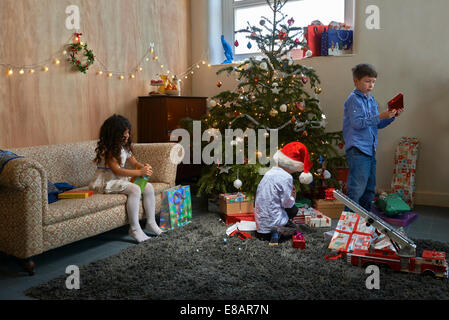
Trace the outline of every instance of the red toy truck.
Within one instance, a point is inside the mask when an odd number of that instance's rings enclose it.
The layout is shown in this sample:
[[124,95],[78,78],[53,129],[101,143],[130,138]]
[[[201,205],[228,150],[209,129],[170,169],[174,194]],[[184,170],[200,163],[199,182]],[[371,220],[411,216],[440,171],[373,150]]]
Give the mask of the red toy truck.
[[347,261],[353,265],[365,268],[369,265],[374,264],[380,267],[388,267],[394,271],[398,271],[429,275],[442,278],[448,277],[449,268],[446,259],[446,254],[442,252],[424,250],[422,256],[423,257],[399,257],[394,250],[386,249],[374,249],[373,251],[357,250],[346,254]]

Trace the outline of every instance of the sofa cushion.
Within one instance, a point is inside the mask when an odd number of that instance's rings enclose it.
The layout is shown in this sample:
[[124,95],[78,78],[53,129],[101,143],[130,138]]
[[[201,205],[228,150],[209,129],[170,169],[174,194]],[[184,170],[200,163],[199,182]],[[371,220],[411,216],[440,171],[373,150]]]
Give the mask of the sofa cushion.
[[[83,199],[63,199],[49,205],[48,214],[43,217],[43,225],[46,226],[71,219],[76,218],[93,213],[126,204],[127,196],[122,194],[95,194],[90,197]],[[152,183],[156,196],[162,192],[165,189],[169,188],[169,184],[159,183]]]

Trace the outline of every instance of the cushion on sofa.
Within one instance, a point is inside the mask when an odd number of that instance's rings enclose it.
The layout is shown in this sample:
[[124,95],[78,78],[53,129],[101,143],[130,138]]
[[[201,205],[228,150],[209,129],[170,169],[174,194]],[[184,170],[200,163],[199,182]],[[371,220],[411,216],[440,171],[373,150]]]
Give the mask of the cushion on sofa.
[[[83,199],[62,199],[49,205],[49,209],[48,214],[43,217],[43,225],[47,226],[56,223],[79,217],[96,212],[108,209],[117,206],[124,205],[126,204],[127,196],[122,194],[94,194],[93,196]],[[153,188],[154,186],[156,196],[162,192],[162,190],[169,188],[169,184],[159,183],[153,183]]]

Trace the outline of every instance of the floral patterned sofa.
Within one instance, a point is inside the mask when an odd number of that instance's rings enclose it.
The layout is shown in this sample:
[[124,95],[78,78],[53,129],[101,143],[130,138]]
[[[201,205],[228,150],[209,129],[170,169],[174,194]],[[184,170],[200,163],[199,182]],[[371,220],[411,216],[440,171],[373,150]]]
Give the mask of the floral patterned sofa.
[[[75,143],[27,147],[7,150],[24,157],[11,160],[4,166],[0,174],[0,251],[21,259],[30,274],[34,273],[34,262],[29,258],[44,252],[128,224],[126,209],[126,196],[118,194],[105,195],[97,194],[85,199],[65,199],[48,204],[47,181],[55,182],[66,182],[77,187],[86,187],[96,169],[94,162],[97,141],[88,141]],[[156,194],[156,213],[160,212],[162,191],[175,185],[177,165],[170,162],[170,153],[175,143],[133,144],[135,157],[141,162],[151,164],[154,173],[151,179]],[[140,215],[144,217],[141,202]]]

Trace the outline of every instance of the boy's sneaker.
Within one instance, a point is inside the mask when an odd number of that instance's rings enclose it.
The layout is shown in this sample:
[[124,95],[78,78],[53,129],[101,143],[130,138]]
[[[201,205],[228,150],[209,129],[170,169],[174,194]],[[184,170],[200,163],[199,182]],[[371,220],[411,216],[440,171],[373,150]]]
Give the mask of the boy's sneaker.
[[275,246],[279,244],[279,234],[277,232],[274,232],[271,234],[271,238],[269,244],[271,246]]

